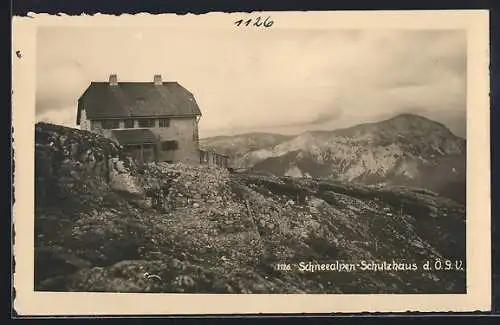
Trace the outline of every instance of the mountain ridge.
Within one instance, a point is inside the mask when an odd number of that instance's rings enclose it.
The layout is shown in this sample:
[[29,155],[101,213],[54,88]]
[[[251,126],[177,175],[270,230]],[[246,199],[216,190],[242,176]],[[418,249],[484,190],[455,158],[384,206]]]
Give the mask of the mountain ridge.
[[328,133],[345,130],[357,127],[376,124],[383,122],[387,122],[392,120],[396,120],[404,118],[418,118],[432,122],[438,124],[447,129],[455,136],[465,140],[465,138],[457,135],[450,130],[445,124],[431,119],[421,115],[410,113],[401,113],[390,118],[382,120],[371,122],[360,123],[346,127],[344,127],[328,130],[320,129],[316,129],[304,131],[299,133],[287,134],[278,133],[272,132],[266,132],[260,131],[252,132],[236,133],[231,135],[227,134],[218,135],[200,138],[200,141],[209,141],[214,140],[229,139],[235,137],[255,136],[264,135],[275,136],[292,137],[296,137],[301,135],[305,133]]
[[[113,141],[91,132],[42,123],[35,126],[35,146],[34,287],[36,291],[151,293],[347,293],[370,294],[407,293],[466,293],[466,229],[465,206],[430,192],[404,186],[377,187],[317,179],[293,178],[234,172],[216,166],[158,163],[140,166]],[[332,261],[381,264],[393,261],[398,264],[411,263],[414,270],[390,270],[386,272],[358,269],[353,272],[303,272],[295,268],[285,272],[275,267],[284,263],[332,263]],[[448,260],[457,261],[457,268],[446,272],[422,269],[425,261]]]
[[[265,141],[259,146],[258,134],[253,134],[251,142],[254,146],[245,146],[245,136],[239,134],[237,144],[232,143],[232,137],[226,137],[213,146],[210,139],[205,139],[200,145],[224,152],[230,156],[233,167],[261,172],[267,172],[279,176],[306,177],[316,177],[373,184],[386,182],[418,186],[439,192],[450,197],[448,190],[451,184],[459,184],[465,193],[466,140],[454,134],[443,124],[419,115],[406,113],[382,121],[359,124],[352,127],[332,130],[317,130],[307,131],[295,136],[280,137],[273,134],[273,141]],[[443,184],[439,184],[428,175],[437,175],[434,169],[453,174],[443,176]],[[452,197],[463,203],[465,194],[458,195],[453,191]],[[450,170],[446,171],[446,164],[450,165]]]

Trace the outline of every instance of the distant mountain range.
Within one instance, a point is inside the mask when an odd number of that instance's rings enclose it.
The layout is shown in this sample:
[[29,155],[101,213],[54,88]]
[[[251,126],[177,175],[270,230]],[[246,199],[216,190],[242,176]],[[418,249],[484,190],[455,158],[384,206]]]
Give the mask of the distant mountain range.
[[297,135],[285,135],[265,133],[253,133],[231,136],[221,136],[201,139],[202,148],[210,149],[229,155],[233,167],[280,176],[324,178],[328,179],[368,184],[394,184],[421,187],[453,199],[461,203],[465,203],[466,162],[466,140],[455,135],[444,125],[424,117],[411,114],[401,114],[390,119],[378,122],[362,124],[353,127],[328,131],[310,131]]

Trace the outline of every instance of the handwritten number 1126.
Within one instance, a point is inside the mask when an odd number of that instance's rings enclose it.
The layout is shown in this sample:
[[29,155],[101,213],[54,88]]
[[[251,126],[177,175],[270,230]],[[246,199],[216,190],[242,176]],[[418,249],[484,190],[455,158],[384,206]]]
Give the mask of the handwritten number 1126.
[[262,17],[259,16],[258,18],[245,20],[241,19],[234,22],[235,25],[239,27],[242,26],[251,26],[262,27],[260,26],[267,27],[271,27],[274,23],[272,19],[268,16],[265,20],[262,21]]

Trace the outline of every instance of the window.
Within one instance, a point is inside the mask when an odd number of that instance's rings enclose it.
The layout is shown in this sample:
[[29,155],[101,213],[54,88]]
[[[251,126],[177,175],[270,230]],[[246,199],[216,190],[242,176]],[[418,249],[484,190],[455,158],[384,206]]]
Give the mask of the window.
[[119,127],[119,120],[102,120],[101,123],[101,127],[104,129],[118,129]]
[[139,119],[139,127],[144,128],[150,128],[155,126],[155,120],[153,119]]
[[174,150],[178,149],[178,142],[176,141],[164,141],[166,142],[162,142],[162,150],[166,151],[170,150]]
[[126,119],[124,122],[124,127],[127,128],[134,128],[134,120],[132,119]]
[[170,119],[164,118],[160,119],[159,120],[159,127],[162,128],[166,128],[170,126]]

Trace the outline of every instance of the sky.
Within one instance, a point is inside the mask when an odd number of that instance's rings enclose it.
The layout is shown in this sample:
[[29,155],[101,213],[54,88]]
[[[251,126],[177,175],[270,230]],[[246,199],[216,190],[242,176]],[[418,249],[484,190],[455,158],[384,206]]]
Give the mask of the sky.
[[258,132],[296,134],[311,130],[329,130],[382,120],[404,113],[418,114],[445,124],[456,135],[466,137],[466,32],[459,30],[412,30],[269,29],[242,33],[233,30],[165,29],[158,27],[55,27],[39,27],[37,38],[36,120],[76,127],[76,107],[78,99],[92,81],[108,81],[109,74],[117,74],[119,81],[153,81],[153,74],[161,74],[164,81],[177,81],[193,93],[203,115],[200,124],[200,137]]

